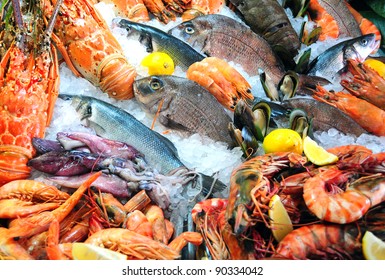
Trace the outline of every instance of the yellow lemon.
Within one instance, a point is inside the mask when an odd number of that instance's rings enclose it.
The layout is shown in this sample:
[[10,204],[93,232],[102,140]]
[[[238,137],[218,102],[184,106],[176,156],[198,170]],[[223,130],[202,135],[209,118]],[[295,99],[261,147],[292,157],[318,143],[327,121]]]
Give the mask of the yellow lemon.
[[364,64],[377,72],[381,77],[385,79],[385,64],[382,62],[376,59],[369,58],[364,61]]
[[293,226],[290,218],[285,208],[278,195],[274,195],[269,202],[269,206],[268,215],[271,221],[270,223],[273,236],[279,242],[289,233],[293,230]]
[[303,141],[300,134],[292,129],[283,128],[279,128],[270,132],[264,139],[263,144],[263,148],[265,153],[280,152],[294,152],[302,155],[303,149]]
[[87,243],[75,242],[72,246],[72,255],[74,260],[126,260],[127,256],[118,252]]
[[362,248],[363,254],[365,259],[370,260],[385,260],[385,242],[379,238],[375,236],[372,232],[368,231],[366,231],[363,237],[362,242]]
[[148,55],[141,61],[141,65],[147,67],[149,75],[169,75],[173,74],[174,70],[174,63],[172,59],[168,54],[161,52],[153,52]]
[[307,157],[309,161],[317,165],[321,166],[329,164],[334,163],[338,161],[338,157],[334,154],[330,153],[320,146],[313,140],[308,136],[306,136],[303,142],[303,147],[305,156]]

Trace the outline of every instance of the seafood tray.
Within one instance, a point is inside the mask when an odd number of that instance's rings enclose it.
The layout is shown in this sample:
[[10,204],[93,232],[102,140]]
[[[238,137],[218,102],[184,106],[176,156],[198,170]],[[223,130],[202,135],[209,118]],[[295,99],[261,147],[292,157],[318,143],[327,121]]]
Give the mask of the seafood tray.
[[[43,6],[39,1],[14,1],[2,3],[0,128],[0,259],[164,259],[206,259],[210,260],[247,259],[365,259],[362,238],[367,231],[385,242],[383,218],[384,214],[385,148],[385,64],[383,30],[385,13],[378,12],[372,19],[364,10],[377,10],[358,1],[324,0],[296,1],[184,0],[180,1],[138,0],[123,6],[119,0],[51,0]],[[266,140],[270,132],[286,128],[300,137],[301,149],[267,152]],[[321,163],[314,160],[301,147],[305,140],[336,160]],[[158,55],[156,72],[143,62],[151,54]],[[165,72],[171,62],[173,71]],[[281,212],[274,212],[274,202]],[[283,219],[283,225],[273,219]]]

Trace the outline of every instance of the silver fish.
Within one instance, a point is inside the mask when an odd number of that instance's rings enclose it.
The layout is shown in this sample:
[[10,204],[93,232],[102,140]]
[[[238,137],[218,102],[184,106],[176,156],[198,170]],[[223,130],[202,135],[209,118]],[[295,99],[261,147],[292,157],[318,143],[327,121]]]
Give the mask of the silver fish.
[[230,117],[226,112],[221,104],[216,100],[214,96],[203,87],[191,80],[185,78],[169,75],[162,75],[158,76],[150,76],[135,81],[133,87],[136,100],[140,102],[150,113],[154,114],[159,113],[158,118],[159,122],[165,126],[189,135],[196,133],[207,136],[216,141],[225,142],[229,147],[233,147],[233,142],[228,132],[227,126],[231,121]]
[[347,63],[347,59],[354,59],[362,62],[377,48],[379,43],[374,34],[369,34],[346,40],[331,47],[322,53],[311,62],[307,74],[320,76],[332,82],[337,80],[346,69]]
[[126,111],[101,100],[87,96],[79,96],[65,95],[61,94],[60,98],[66,100],[71,100],[71,105],[75,108],[79,115],[81,120],[86,122],[86,126],[94,129],[97,135],[108,139],[125,142],[134,147],[143,154],[148,164],[163,174],[167,174],[171,171],[184,166],[179,157],[175,146],[166,138],[160,134],[150,129]]
[[146,47],[146,51],[150,53],[156,51],[165,52],[172,58],[176,66],[179,66],[182,70],[186,71],[191,64],[202,60],[206,57],[198,52],[189,45],[183,41],[155,27],[135,22],[120,18],[116,18],[112,21],[116,25],[127,30],[127,37],[131,39],[137,39],[142,45]]

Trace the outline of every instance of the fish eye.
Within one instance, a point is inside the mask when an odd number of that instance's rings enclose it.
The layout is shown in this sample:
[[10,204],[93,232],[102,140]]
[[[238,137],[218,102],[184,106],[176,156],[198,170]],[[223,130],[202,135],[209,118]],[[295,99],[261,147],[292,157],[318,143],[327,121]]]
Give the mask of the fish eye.
[[92,107],[91,106],[87,106],[87,110],[85,111],[87,111],[87,115],[92,115]]
[[195,32],[194,28],[190,26],[186,26],[185,28],[185,32],[188,34],[193,34]]
[[362,39],[361,42],[362,45],[365,46],[368,44],[368,40],[366,39]]
[[160,81],[159,80],[154,78],[154,79],[151,80],[150,85],[151,89],[156,90],[160,89],[162,85]]

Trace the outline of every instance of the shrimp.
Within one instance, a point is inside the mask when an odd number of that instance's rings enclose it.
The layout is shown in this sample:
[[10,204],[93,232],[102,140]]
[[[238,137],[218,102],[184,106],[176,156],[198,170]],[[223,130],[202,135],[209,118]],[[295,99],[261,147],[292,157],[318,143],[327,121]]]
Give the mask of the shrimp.
[[304,259],[321,258],[330,259],[331,255],[337,258],[350,258],[355,254],[360,254],[362,250],[362,246],[359,237],[360,232],[357,227],[350,225],[318,224],[313,224],[308,226],[303,226],[294,230],[288,234],[280,241],[273,257],[279,258],[296,259],[306,260]]
[[[303,198],[309,210],[320,219],[331,222],[340,224],[344,224],[356,221],[362,217],[369,209],[385,200],[385,175],[379,173],[366,176],[360,178],[347,185],[345,192],[337,186],[344,185],[358,173],[351,171],[343,171],[336,168],[331,168],[321,172],[306,181],[303,188]],[[327,191],[332,188],[332,191]]]
[[152,259],[169,260],[179,258],[179,252],[162,243],[127,229],[119,228],[110,228],[108,229],[103,229],[91,235],[85,242],[85,243],[103,247],[125,254],[131,258],[140,259]]
[[385,110],[385,79],[376,71],[371,68],[365,64],[352,59],[348,59],[347,61],[348,71],[354,76],[351,78],[347,77],[341,81],[341,85],[352,94],[355,96],[363,99],[383,110]]
[[196,82],[207,89],[223,106],[233,111],[237,102],[239,99],[252,100],[253,96],[251,92],[251,87],[244,77],[224,60],[214,57],[207,57],[201,61],[193,63],[188,69],[186,74],[187,78]]
[[1,227],[0,228],[0,260],[4,259],[25,260],[30,260],[34,259],[32,257],[25,248],[12,238],[9,234],[9,229]]
[[9,225],[9,230],[8,235],[12,237],[29,237],[47,230],[51,222],[56,219],[60,222],[69,214],[79,201],[82,197],[84,193],[90,186],[100,175],[101,171],[93,174],[61,205],[57,208],[51,211],[46,211],[35,215],[17,219],[12,220]]
[[339,109],[348,115],[353,119],[363,128],[369,132],[375,135],[380,136],[385,136],[385,111],[372,104],[349,93],[343,92],[335,92],[333,93],[328,91],[321,86],[317,86],[314,92],[313,97],[317,100],[322,101]]
[[270,180],[273,176],[284,168],[289,167],[300,167],[307,162],[307,158],[298,154],[289,152],[283,152],[281,153],[272,153],[254,157],[248,160],[243,163],[233,171],[230,177],[230,190],[227,209],[226,210],[226,218],[232,227],[235,234],[238,235],[245,231],[249,227],[255,224],[258,220],[262,220],[269,228],[269,222],[264,218],[265,214],[268,209],[268,204],[272,196],[278,192],[276,185]]

